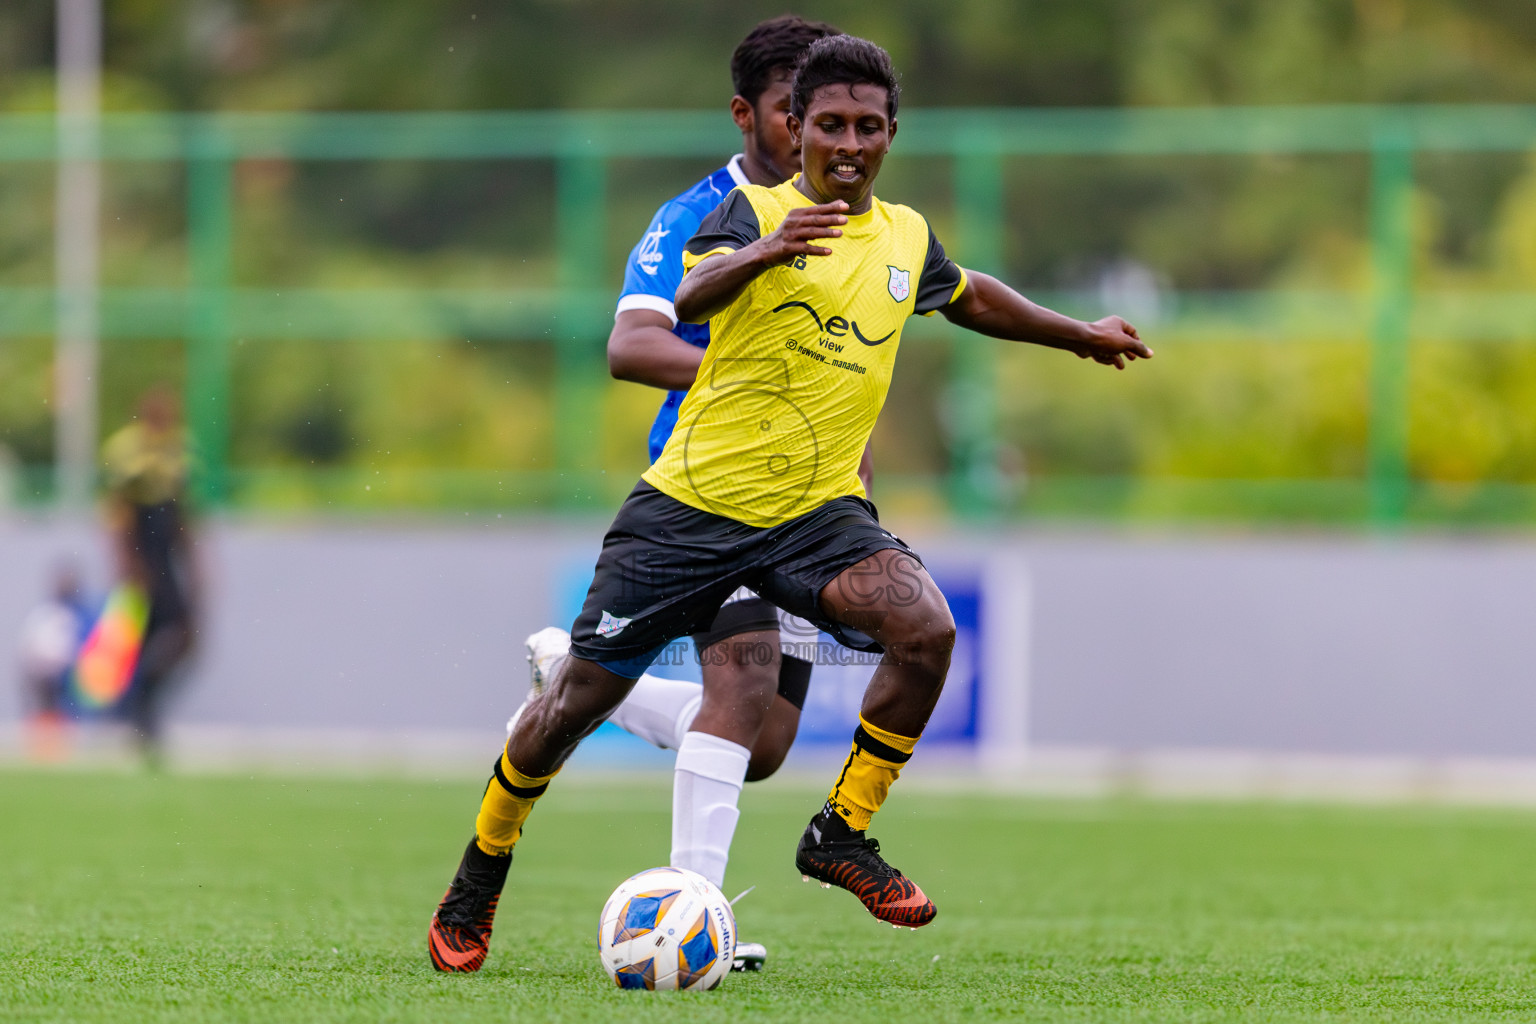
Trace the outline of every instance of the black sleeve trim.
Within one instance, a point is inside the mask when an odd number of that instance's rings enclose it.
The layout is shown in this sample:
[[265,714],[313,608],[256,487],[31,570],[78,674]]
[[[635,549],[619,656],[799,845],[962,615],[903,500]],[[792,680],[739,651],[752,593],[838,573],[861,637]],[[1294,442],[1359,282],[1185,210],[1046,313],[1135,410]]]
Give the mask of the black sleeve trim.
[[684,253],[699,256],[722,249],[737,250],[759,239],[760,229],[757,213],[750,201],[739,189],[734,189],[719,206],[703,219],[697,231],[684,247]]
[[919,279],[914,307],[914,311],[919,314],[932,312],[950,303],[956,296],[957,290],[964,279],[962,269],[948,257],[930,227],[926,260]]

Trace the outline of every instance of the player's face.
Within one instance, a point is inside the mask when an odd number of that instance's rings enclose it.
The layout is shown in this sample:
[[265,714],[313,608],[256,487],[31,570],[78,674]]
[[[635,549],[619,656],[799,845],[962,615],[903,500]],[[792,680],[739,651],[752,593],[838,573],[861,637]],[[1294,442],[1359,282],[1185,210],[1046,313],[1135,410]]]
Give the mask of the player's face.
[[802,146],[803,183],[807,186],[807,194],[821,203],[842,199],[849,204],[850,212],[859,213],[868,209],[873,185],[897,128],[896,122],[887,117],[887,91],[879,86],[837,84],[818,88],[809,99],[803,124],[790,118],[789,129]]
[[766,90],[761,94],[754,108],[754,137],[761,162],[775,174],[780,182],[787,180],[800,170],[801,155],[799,143],[791,136],[787,122],[790,108],[792,73],[789,69],[780,69]]

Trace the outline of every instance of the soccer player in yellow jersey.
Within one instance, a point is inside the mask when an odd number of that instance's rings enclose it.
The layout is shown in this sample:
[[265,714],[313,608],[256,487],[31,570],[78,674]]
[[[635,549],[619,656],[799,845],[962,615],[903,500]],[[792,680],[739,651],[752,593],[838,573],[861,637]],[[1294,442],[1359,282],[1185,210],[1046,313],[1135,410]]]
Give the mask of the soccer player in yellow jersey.
[[937,910],[917,886],[885,861],[865,830],[914,749],[942,688],[956,632],[946,602],[913,551],[881,527],[856,475],[859,459],[884,400],[905,317],[934,312],[985,335],[1057,347],[1117,368],[1153,354],[1118,316],[1086,324],[1041,308],[987,275],[965,271],[949,259],[919,213],[875,198],[872,187],[896,132],[899,87],[887,53],[871,42],[841,34],[813,42],[795,75],[789,125],[802,146],[802,174],[778,187],[738,186],[702,224],[682,257],[688,271],[674,297],[679,320],[711,323],[711,341],[665,448],[621,507],[607,535],[567,658],[543,694],[527,707],[495,765],[463,861],[428,934],[435,966],[474,971],[482,964],[511,853],[531,809],[579,741],[611,713],[666,642],[706,625],[732,590],[744,585],[851,645],[884,653],[865,695],[852,748],[823,808],[810,820],[795,855],[801,874],[852,891],[875,917],[902,927],[927,924]]
[[170,388],[160,384],[144,394],[139,401],[136,421],[113,434],[104,444],[103,457],[108,493],[108,530],[112,540],[121,581],[136,586],[148,600],[148,615],[130,688],[123,704],[146,763],[153,768],[161,762],[165,703],[181,679],[181,671],[196,642],[200,591],[200,568],[193,524],[188,516],[187,485],[192,466],[187,434],[180,422],[179,403]]

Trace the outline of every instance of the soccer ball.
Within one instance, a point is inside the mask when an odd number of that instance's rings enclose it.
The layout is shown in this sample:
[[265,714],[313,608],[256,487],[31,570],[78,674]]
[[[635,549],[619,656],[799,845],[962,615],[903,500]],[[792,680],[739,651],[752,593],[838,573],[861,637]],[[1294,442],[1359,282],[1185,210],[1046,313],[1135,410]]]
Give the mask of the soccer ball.
[[604,969],[619,987],[650,990],[713,989],[730,969],[735,955],[736,931],[732,908],[719,889],[704,877],[686,869],[660,867],[643,871],[624,881],[609,898],[602,911],[598,936],[599,955]]

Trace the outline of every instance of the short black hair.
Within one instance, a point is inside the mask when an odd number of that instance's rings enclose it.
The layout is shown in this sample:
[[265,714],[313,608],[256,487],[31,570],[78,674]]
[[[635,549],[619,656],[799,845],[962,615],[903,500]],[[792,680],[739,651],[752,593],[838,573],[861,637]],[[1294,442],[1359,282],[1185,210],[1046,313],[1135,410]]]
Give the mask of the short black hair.
[[888,53],[880,46],[866,39],[849,35],[838,35],[817,40],[809,47],[796,70],[791,95],[791,114],[803,122],[809,102],[816,90],[824,86],[844,84],[853,85],[865,84],[884,88],[887,92],[888,117],[894,121],[899,104],[900,88],[897,75]]
[[782,70],[793,71],[810,45],[818,39],[842,34],[838,28],[823,22],[810,22],[798,16],[786,14],[760,23],[743,39],[734,52],[731,61],[731,73],[735,92],[754,106],[772,82],[775,72]]

